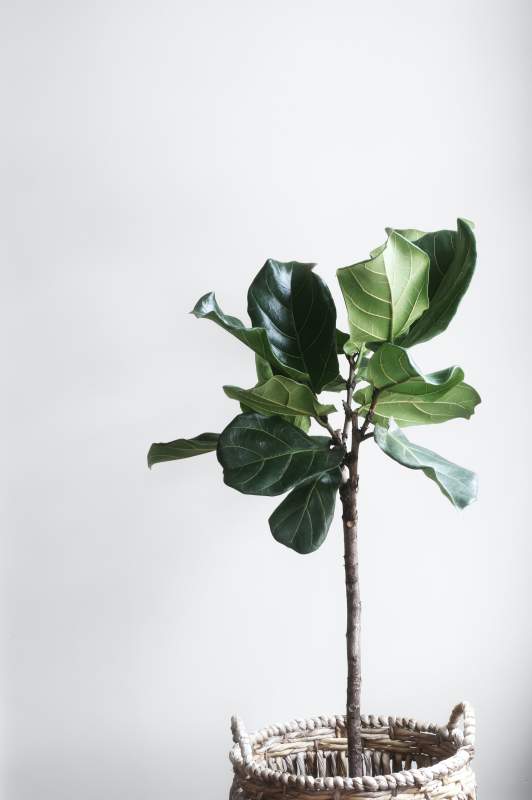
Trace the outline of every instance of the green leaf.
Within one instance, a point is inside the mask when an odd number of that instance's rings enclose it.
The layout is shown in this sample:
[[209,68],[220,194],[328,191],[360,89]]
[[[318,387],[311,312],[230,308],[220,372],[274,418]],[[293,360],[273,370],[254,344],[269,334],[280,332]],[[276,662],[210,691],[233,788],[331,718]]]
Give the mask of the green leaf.
[[256,353],[255,358],[256,374],[257,376],[258,384],[264,383],[272,377],[274,373],[270,364],[258,355]]
[[455,366],[425,376],[414,363],[405,349],[396,345],[385,343],[378,348],[369,362],[364,373],[365,379],[378,389],[390,388],[395,392],[418,395],[444,393],[464,379],[464,373],[460,368]]
[[405,435],[392,421],[388,429],[376,425],[374,436],[376,443],[389,457],[410,469],[420,470],[438,485],[445,496],[459,509],[463,509],[476,499],[478,487],[477,477],[474,472],[459,466],[447,460],[430,450],[410,442]]
[[415,242],[417,246],[428,254],[430,258],[429,285],[429,308],[398,341],[401,345],[408,347],[429,340],[445,330],[454,316],[461,300],[470,284],[476,264],[476,243],[472,223],[463,219],[457,219],[457,231],[443,230],[424,234],[419,231],[400,231],[404,236]]
[[[256,368],[256,372],[258,380],[258,386],[266,382],[273,377],[273,372],[271,366],[263,359],[256,355],[255,358]],[[281,417],[302,430],[306,432],[310,429],[311,423],[309,416],[302,415],[300,416],[295,416],[281,415]],[[241,403],[241,408],[244,413],[253,410],[250,406],[246,406],[246,403]]]
[[287,375],[286,367],[309,376],[308,381],[315,392],[319,393],[324,385],[335,378],[339,370],[336,349],[336,311],[330,291],[321,278],[312,272],[314,265],[295,262],[284,263],[269,259],[252,282],[248,292],[248,312],[253,325],[266,330],[274,355],[285,367],[282,372]]
[[[361,358],[360,355],[357,362],[357,369],[356,371],[357,381],[368,381],[367,373],[373,354],[370,355],[366,352],[364,352]],[[375,346],[379,347],[382,345],[378,344]]]
[[301,554],[308,554],[318,549],[325,540],[333,518],[336,496],[341,479],[341,470],[337,468],[312,478],[291,491],[270,516],[269,523],[273,537],[279,542]]
[[[433,382],[424,383],[423,378],[414,378],[400,385],[401,391],[388,388],[381,391],[378,396],[373,417],[374,423],[386,426],[393,417],[400,427],[415,425],[434,424],[443,422],[456,418],[470,418],[480,401],[480,397],[474,388],[464,382],[452,384],[461,371],[457,367],[422,377]],[[373,389],[369,385],[356,393],[355,400],[362,404],[357,412],[365,416],[369,410]],[[450,384],[452,388],[443,391],[443,387]]]
[[246,413],[238,416],[227,426],[220,436],[216,455],[224,470],[224,480],[226,484],[245,494],[265,495],[270,496],[281,494],[315,476],[339,466],[343,458],[343,450],[339,447],[332,449],[308,436],[304,432],[277,416],[266,417],[255,413]]
[[275,415],[296,417],[301,416],[313,417],[317,420],[335,411],[335,406],[321,404],[308,386],[303,385],[283,376],[275,375],[264,383],[247,390],[234,386],[223,386],[224,391],[228,397],[242,402],[246,407],[265,415]]
[[348,352],[352,352],[367,342],[392,341],[407,331],[412,324],[428,307],[428,280],[429,260],[428,255],[397,232],[392,231],[382,252],[369,260],[337,270],[337,275],[347,308],[351,340],[343,347]]
[[283,419],[291,424],[297,428],[307,433],[310,429],[311,423],[310,417],[301,415],[302,416],[289,417],[291,416],[281,415],[281,419]]
[[[388,236],[393,230],[395,230],[410,242],[415,242],[424,235],[424,232],[416,229],[396,229],[388,227],[385,229]],[[386,242],[385,242],[370,251],[370,257],[374,258],[382,253],[386,247]]]
[[344,345],[349,341],[350,335],[338,329],[336,331],[336,340],[337,354],[344,355]]
[[178,460],[187,458],[216,450],[219,438],[219,434],[213,433],[203,433],[191,439],[180,439],[165,443],[156,443],[152,444],[149,450],[147,458],[149,469],[153,464],[167,461]]
[[272,349],[265,329],[261,327],[246,327],[239,319],[224,314],[217,303],[214,293],[212,291],[200,298],[192,312],[197,318],[205,318],[214,322],[245,344],[259,356],[273,367],[275,371],[297,380],[307,381],[308,377],[303,373],[279,361]]
[[463,381],[464,375],[463,370],[456,366],[427,375],[422,374],[412,361],[404,348],[387,343],[377,350],[367,366],[364,377],[372,384],[356,392],[355,401],[361,404],[359,413],[366,416],[370,406],[374,387],[379,390],[373,418],[376,423],[384,425],[393,417],[400,426],[436,423],[459,417],[470,418],[481,398],[474,389]]
[[341,392],[346,390],[346,379],[340,373],[336,378],[327,384],[323,387],[322,391],[331,392]]

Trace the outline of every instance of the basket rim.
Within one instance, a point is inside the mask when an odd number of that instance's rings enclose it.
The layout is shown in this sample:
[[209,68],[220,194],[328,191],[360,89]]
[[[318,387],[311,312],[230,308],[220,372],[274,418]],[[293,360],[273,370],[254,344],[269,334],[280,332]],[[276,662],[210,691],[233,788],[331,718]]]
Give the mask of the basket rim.
[[[270,739],[292,733],[315,733],[317,728],[333,729],[345,726],[345,715],[325,716],[292,720],[260,729],[252,734],[248,734],[242,721],[237,717],[233,717],[232,724],[234,743],[229,755],[235,771],[242,778],[256,782],[303,789],[307,792],[320,792],[338,790],[347,790],[367,793],[387,791],[410,787],[425,788],[433,782],[439,782],[459,772],[469,765],[475,754],[475,715],[472,705],[463,701],[453,708],[448,724],[443,726],[418,721],[408,717],[362,716],[362,728],[368,730],[385,727],[409,729],[414,731],[436,733],[444,740],[455,738],[457,749],[453,755],[429,767],[423,767],[380,775],[353,778],[340,776],[319,778],[294,774],[270,768],[255,760],[254,748]],[[459,724],[463,723],[463,734]]]

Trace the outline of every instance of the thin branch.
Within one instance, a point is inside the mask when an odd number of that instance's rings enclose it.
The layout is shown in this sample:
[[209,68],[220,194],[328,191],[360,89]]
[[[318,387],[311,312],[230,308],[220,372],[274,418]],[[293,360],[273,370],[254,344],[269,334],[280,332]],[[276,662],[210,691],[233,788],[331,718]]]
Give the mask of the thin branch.
[[359,434],[361,440],[363,439],[366,433],[370,423],[372,422],[379,394],[379,389],[374,388],[372,396],[371,404]]

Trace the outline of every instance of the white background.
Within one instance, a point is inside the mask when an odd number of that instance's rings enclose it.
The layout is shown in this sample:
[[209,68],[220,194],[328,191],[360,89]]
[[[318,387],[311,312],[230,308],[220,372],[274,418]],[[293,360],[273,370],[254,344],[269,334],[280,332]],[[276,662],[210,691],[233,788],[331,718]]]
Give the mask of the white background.
[[7,496],[3,563],[5,616],[3,790],[4,800],[115,800],[226,799],[229,783],[229,716],[237,710],[251,728],[296,716],[342,711],[344,703],[344,595],[339,519],[320,552],[300,557],[273,542],[266,521],[278,500],[243,496],[225,487],[214,455],[146,469],[148,444],[222,428],[239,409],[221,392],[221,384],[253,385],[253,359],[245,348],[215,326],[186,314],[201,294],[214,288],[225,312],[244,316],[246,287],[267,257],[318,262],[345,318],[334,270],[362,258],[383,239],[383,226],[452,227],[458,214],[477,222],[479,270],[449,332],[416,350],[415,359],[428,371],[459,363],[484,399],[474,419],[411,432],[413,438],[480,472],[481,496],[476,506],[458,514],[428,480],[389,461],[369,442],[362,459],[360,531],[364,629],[364,711],[445,722],[454,703],[467,697],[477,708],[479,729],[477,768],[482,800],[529,798],[531,671],[528,399],[530,388],[530,6],[523,0],[343,2],[181,2],[20,0],[2,5],[2,245],[7,282],[4,376],[8,399],[3,447]]

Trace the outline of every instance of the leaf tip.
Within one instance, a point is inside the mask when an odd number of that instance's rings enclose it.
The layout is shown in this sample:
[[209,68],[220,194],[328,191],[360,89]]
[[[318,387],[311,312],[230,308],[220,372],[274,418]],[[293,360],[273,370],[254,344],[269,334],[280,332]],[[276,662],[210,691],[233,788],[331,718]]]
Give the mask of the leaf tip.
[[152,452],[154,445],[152,444],[149,449],[147,455],[147,465],[150,470],[151,470],[153,463],[154,463],[152,457]]
[[193,315],[197,318],[203,317],[216,303],[215,294],[212,290],[203,295],[197,302],[194,307],[189,313]]

